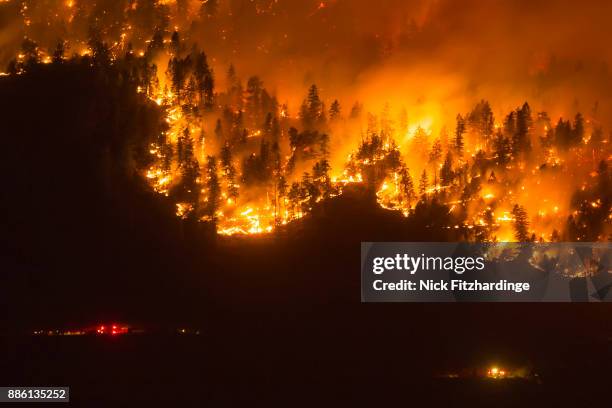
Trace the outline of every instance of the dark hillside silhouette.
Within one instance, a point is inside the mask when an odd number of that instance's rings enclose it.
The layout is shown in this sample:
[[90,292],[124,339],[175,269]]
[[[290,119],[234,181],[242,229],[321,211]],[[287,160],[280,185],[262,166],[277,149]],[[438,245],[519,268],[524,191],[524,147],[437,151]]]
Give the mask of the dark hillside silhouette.
[[[8,368],[2,375],[2,383],[69,383],[88,402],[117,379],[124,385],[116,394],[132,398],[135,388],[145,400],[158,401],[155,395],[144,392],[153,384],[176,390],[190,384],[202,391],[202,399],[219,405],[228,401],[278,400],[291,398],[378,403],[395,399],[401,390],[420,388],[421,381],[428,382],[420,391],[430,393],[430,376],[447,365],[466,365],[514,354],[546,367],[548,376],[569,385],[608,355],[591,355],[581,341],[605,342],[599,329],[610,320],[606,305],[424,304],[360,304],[359,247],[360,241],[440,241],[461,239],[448,228],[448,209],[434,201],[418,204],[412,217],[379,208],[372,191],[360,183],[346,190],[343,195],[317,204],[310,215],[271,234],[258,237],[218,237],[203,223],[197,225],[177,218],[172,204],[142,181],[142,170],[148,139],[164,128],[157,106],[138,97],[129,82],[122,82],[120,72],[91,70],[85,62],[46,66],[25,75],[0,79],[2,198],[0,202],[2,284],[0,291],[3,331],[24,333],[36,327],[90,324],[112,319],[156,325],[188,323],[200,328],[202,335],[195,340],[134,338],[124,343],[111,343],[100,356],[93,342],[73,348],[62,343],[43,343],[29,337],[5,349]],[[579,351],[570,363],[576,374],[558,374],[556,370],[574,371],[557,365],[570,344]],[[606,378],[595,374],[591,384],[597,389]],[[191,400],[183,394],[176,400]]]
[[119,72],[94,72],[85,60],[81,63],[45,66],[27,75],[0,79],[2,122],[1,149],[4,153],[1,163],[4,180],[1,207],[3,270],[10,283],[6,286],[9,305],[28,315],[43,319],[54,319],[50,314],[82,310],[82,303],[103,305],[106,310],[120,309],[124,301],[131,302],[135,296],[144,298],[155,286],[146,283],[164,280],[181,260],[180,237],[181,229],[170,205],[151,192],[138,171],[144,159],[149,135],[160,131],[161,120],[156,109],[138,99],[130,82],[121,83]]
[[[76,320],[96,319],[107,314],[171,319],[186,312],[199,316],[191,302],[208,303],[207,297],[193,292],[206,291],[224,293],[228,284],[238,281],[247,300],[261,281],[276,282],[265,298],[311,296],[316,279],[325,272],[327,282],[337,282],[335,299],[353,299],[356,294],[341,286],[347,282],[357,283],[355,268],[337,267],[357,255],[360,240],[446,240],[454,238],[444,228],[427,228],[447,215],[447,209],[428,205],[421,216],[408,219],[379,207],[371,190],[359,185],[348,188],[344,196],[322,202],[311,215],[266,237],[245,239],[216,237],[207,224],[177,219],[171,202],[153,192],[143,179],[149,141],[165,128],[156,105],[137,95],[134,86],[115,68],[92,69],[85,58],[60,65],[39,65],[32,73],[0,79],[0,93],[6,96],[0,103],[3,114],[2,161],[4,199],[0,203],[3,228],[2,249],[10,289],[3,298],[11,308],[20,308],[22,324],[56,322],[58,313]],[[268,260],[263,268],[250,262],[259,258]],[[282,276],[278,271],[292,267],[293,273]],[[260,278],[244,279],[246,270]],[[235,252],[248,253],[248,257],[235,257]],[[195,281],[203,285],[194,289],[190,284]]]

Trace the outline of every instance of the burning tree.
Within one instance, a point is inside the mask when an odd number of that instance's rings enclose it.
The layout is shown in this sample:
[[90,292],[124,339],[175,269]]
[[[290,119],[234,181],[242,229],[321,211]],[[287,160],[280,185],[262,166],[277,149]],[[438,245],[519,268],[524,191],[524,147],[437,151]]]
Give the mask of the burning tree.
[[[165,2],[139,2],[137,8],[118,8],[113,19],[94,6],[80,2],[72,17],[90,29],[81,42],[69,41],[41,46],[28,36],[6,74],[17,77],[42,68],[46,63],[65,69],[81,65],[130,91],[130,96],[156,108],[163,117],[164,127],[137,148],[151,155],[142,171],[153,190],[172,199],[179,217],[215,222],[220,233],[264,233],[307,214],[321,202],[341,194],[348,184],[360,182],[383,207],[413,217],[444,213],[445,228],[459,231],[466,239],[526,241],[534,237],[540,239],[602,240],[610,238],[610,210],[609,139],[590,115],[577,114],[570,120],[561,118],[555,123],[545,111],[535,115],[527,102],[499,117],[497,123],[490,103],[483,99],[470,110],[456,115],[453,134],[434,137],[431,122],[408,122],[409,113],[403,106],[386,103],[380,112],[368,111],[362,102],[354,103],[346,120],[342,120],[341,100],[324,95],[314,83],[308,89],[302,103],[292,112],[288,104],[280,104],[258,76],[253,75],[243,84],[232,64],[228,69],[225,89],[217,89],[212,61],[179,26],[171,29],[170,8]],[[211,25],[218,24],[218,1],[203,2],[200,15]],[[563,195],[553,196],[552,191],[563,180],[578,180]],[[190,11],[183,0],[172,7]],[[68,48],[76,54],[67,58]],[[133,125],[148,128],[146,122]],[[137,27],[137,36],[128,27]],[[99,22],[89,28],[89,20]]]

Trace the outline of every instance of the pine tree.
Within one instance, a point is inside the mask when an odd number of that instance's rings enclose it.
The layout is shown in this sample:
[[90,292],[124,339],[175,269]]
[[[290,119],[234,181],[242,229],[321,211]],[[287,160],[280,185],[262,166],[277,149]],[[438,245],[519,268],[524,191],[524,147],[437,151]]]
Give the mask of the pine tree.
[[233,64],[230,64],[230,65],[227,72],[227,89],[228,93],[230,93],[233,87],[237,84],[238,80],[235,68]]
[[406,201],[408,210],[412,207],[412,202],[415,198],[415,194],[413,181],[410,175],[409,169],[404,166],[402,166],[399,173],[400,179],[400,189],[401,195]]
[[442,151],[442,147],[440,139],[436,139],[433,144],[429,154],[429,162],[432,166],[433,171],[434,175],[434,185],[437,185],[438,163],[441,157]]
[[242,143],[246,143],[246,139],[248,135],[246,128],[244,128],[243,112],[239,111],[234,115],[232,114],[231,118],[232,122],[231,127],[231,140],[232,144],[238,142]]
[[196,86],[199,96],[200,102],[205,109],[211,109],[214,105],[214,79],[212,69],[208,66],[207,57],[203,51],[195,54],[195,61],[193,73],[196,82]]
[[246,110],[247,118],[253,126],[257,126],[261,124],[263,113],[262,104],[263,96],[262,98],[263,90],[263,83],[258,76],[251,76],[247,82],[246,91]]
[[481,100],[468,115],[467,120],[473,130],[477,132],[480,137],[484,140],[485,150],[489,147],[491,137],[493,136],[494,126],[494,117],[490,106],[488,102],[484,100]]
[[177,57],[180,55],[181,48],[181,44],[180,35],[178,31],[174,31],[171,37],[171,50],[174,56]]
[[322,102],[319,96],[317,85],[313,84],[309,89],[307,99],[308,105],[312,118],[316,118],[320,115]]
[[319,147],[319,151],[322,158],[326,160],[329,158],[330,151],[329,150],[329,138],[328,134],[324,133],[318,136]]
[[325,119],[323,103],[320,98],[317,86],[314,83],[309,89],[306,99],[303,102],[300,111],[301,120],[305,129],[313,129],[317,125],[324,123]]
[[[108,45],[104,42],[103,42],[101,34],[99,30],[95,28],[90,29],[90,34],[88,42],[88,45],[91,50],[92,59],[95,65],[100,68],[107,68],[110,66],[111,58],[111,54]],[[28,57],[28,53],[24,50],[26,57],[26,61],[30,61],[32,59]],[[25,39],[24,44],[29,40]]]
[[515,222],[514,224],[515,236],[518,242],[528,242],[529,238],[528,228],[529,224],[527,213],[525,209],[521,205],[515,204],[512,210],[512,214],[514,218]]
[[571,123],[560,118],[555,127],[554,133],[555,143],[561,147],[565,149],[574,145],[575,141],[573,137]]
[[163,136],[159,143],[160,145],[160,152],[162,156],[162,168],[165,173],[170,173],[172,168],[172,164],[174,156],[174,152],[172,144],[167,140],[165,136]]
[[504,166],[510,162],[511,156],[511,143],[509,139],[503,134],[501,130],[498,130],[497,134],[494,141],[494,151],[497,165]]
[[274,212],[275,224],[277,226],[281,224],[282,216],[278,215],[282,213],[282,208],[284,201],[284,199],[287,195],[287,191],[288,185],[286,180],[284,176],[277,173],[277,177],[275,185],[275,197],[274,202],[275,208]]
[[146,95],[151,96],[155,95],[159,87],[159,80],[157,77],[157,65],[153,64],[149,64],[146,58],[142,58],[140,63],[142,67],[141,71],[142,75],[141,81],[141,85],[144,89]]
[[287,192],[288,184],[285,177],[282,174],[278,179],[277,189],[279,198],[282,198],[287,196],[288,190]]
[[271,139],[273,128],[273,116],[271,112],[268,112],[265,118],[264,122],[261,127],[264,135],[265,136]]
[[304,172],[302,178],[301,185],[300,198],[302,205],[302,211],[305,212],[310,211],[316,202],[320,195],[320,192],[317,186],[314,182],[313,178],[308,172]]
[[453,184],[454,175],[452,167],[452,156],[449,150],[446,155],[445,160],[440,171],[440,177],[442,185],[447,186]]
[[487,208],[484,212],[483,217],[484,225],[478,226],[475,230],[475,242],[484,242],[490,240],[491,235],[494,228],[494,214],[492,208]]
[[289,208],[290,218],[296,218],[296,212],[300,210],[300,202],[301,188],[299,182],[293,182],[287,196],[289,201]]
[[329,176],[329,171],[331,167],[327,159],[323,159],[315,163],[313,167],[313,180],[318,189],[323,195],[324,197],[328,197],[331,192],[331,180]]
[[421,199],[424,199],[428,188],[428,176],[426,170],[424,169],[421,175],[419,182],[419,194],[421,197]]
[[551,235],[551,237],[550,241],[553,242],[560,242],[561,240],[560,234],[559,233],[557,229],[554,229]]
[[187,77],[186,73],[186,69],[187,65],[184,60],[176,57],[172,57],[169,61],[167,70],[166,75],[170,78],[172,90],[177,99],[180,106],[181,100],[183,95],[183,91]]
[[206,201],[205,212],[208,217],[215,222],[217,218],[217,210],[218,210],[221,198],[221,190],[217,173],[217,164],[215,156],[207,156],[206,175],[207,199]]
[[164,30],[158,27],[155,31],[151,40],[148,44],[145,57],[151,61],[157,54],[159,52],[164,49]]
[[461,157],[463,156],[464,142],[463,136],[465,132],[466,128],[465,122],[462,116],[459,114],[457,117],[457,122],[456,126],[454,142],[454,146],[458,156]]
[[53,60],[52,58],[53,63],[58,64],[59,64],[63,63],[66,46],[66,45],[65,41],[61,40],[59,40],[54,51],[53,52]]
[[513,111],[508,114],[504,120],[504,132],[507,137],[511,139],[513,139],[516,132],[517,126],[517,122],[516,117],[517,115],[515,111]]
[[226,180],[227,190],[228,195],[235,203],[237,199],[239,194],[237,185],[236,184],[236,171],[233,162],[231,148],[227,142],[223,147],[221,151],[221,163],[224,176]]
[[187,85],[185,91],[185,97],[189,106],[193,106],[194,104],[196,92],[196,84],[195,80],[192,76],[187,83]]
[[515,157],[522,152],[529,152],[531,148],[531,145],[529,137],[529,132],[532,125],[531,109],[526,101],[521,108],[516,111],[516,127],[512,142],[513,152]]
[[582,142],[584,135],[584,119],[581,113],[577,113],[575,116],[574,123],[574,127],[572,132],[572,136],[573,144],[579,144]]
[[429,140],[428,135],[424,129],[418,126],[410,143],[413,155],[418,158],[424,161],[429,160]]
[[340,118],[341,112],[341,107],[339,102],[336,98],[331,105],[329,114],[330,120],[334,121]]
[[197,208],[199,201],[200,189],[198,185],[198,180],[200,176],[200,167],[194,153],[194,144],[187,127],[177,143],[179,172],[181,176],[180,181],[177,186],[173,189],[173,193],[179,201],[183,201],[188,203],[192,206],[193,213],[197,212]]
[[21,52],[26,65],[34,65],[39,63],[40,61],[38,44],[33,40],[27,37],[25,37],[21,45]]

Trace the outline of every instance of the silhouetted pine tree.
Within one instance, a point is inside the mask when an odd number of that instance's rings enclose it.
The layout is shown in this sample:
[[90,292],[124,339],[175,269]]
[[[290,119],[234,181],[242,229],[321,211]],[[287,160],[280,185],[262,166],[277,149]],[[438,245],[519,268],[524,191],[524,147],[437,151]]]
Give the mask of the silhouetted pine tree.
[[512,210],[512,214],[514,218],[514,223],[515,237],[518,242],[528,242],[529,238],[528,228],[529,222],[526,210],[522,206],[515,204]]
[[426,194],[428,187],[428,176],[426,170],[424,169],[419,180],[419,196],[420,194],[422,200],[426,198]]
[[221,153],[221,162],[223,174],[226,180],[227,190],[228,197],[235,201],[237,200],[239,194],[237,185],[236,184],[236,170],[233,163],[231,148],[227,142],[222,148]]
[[341,112],[341,107],[339,102],[336,98],[331,105],[330,108],[329,116],[330,120],[334,121],[340,118]]
[[454,142],[454,147],[456,152],[459,157],[463,157],[464,141],[464,134],[466,130],[466,126],[465,121],[461,115],[459,114],[456,119],[456,124]]
[[412,203],[416,196],[414,188],[414,184],[408,168],[404,166],[402,166],[399,172],[400,181],[399,179],[400,187],[401,199],[406,201],[408,210],[412,207]]
[[449,150],[446,155],[444,162],[441,168],[440,173],[441,184],[445,186],[451,185],[453,183],[454,175],[452,167],[452,156]]
[[206,173],[206,183],[207,197],[205,207],[205,213],[214,223],[217,218],[217,210],[218,210],[221,198],[221,189],[218,178],[216,158],[213,156],[207,156]]

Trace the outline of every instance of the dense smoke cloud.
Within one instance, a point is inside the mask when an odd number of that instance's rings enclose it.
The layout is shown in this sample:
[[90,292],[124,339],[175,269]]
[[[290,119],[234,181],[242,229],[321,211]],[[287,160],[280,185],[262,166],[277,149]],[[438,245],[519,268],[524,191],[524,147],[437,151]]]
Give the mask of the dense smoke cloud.
[[[371,109],[380,109],[385,102],[410,108],[416,121],[426,116],[452,118],[459,111],[465,111],[482,98],[489,99],[499,115],[528,99],[537,110],[549,110],[552,116],[570,116],[577,110],[600,120],[610,117],[612,82],[609,67],[612,52],[604,43],[612,30],[607,21],[612,5],[606,1],[562,2],[549,0],[521,1],[384,0],[376,2],[356,0],[315,1],[249,0],[220,0],[214,16],[209,17],[200,13],[201,1],[160,1],[171,10],[170,28],[178,27],[189,40],[202,46],[210,56],[221,84],[228,65],[233,62],[242,78],[257,74],[295,111],[309,84],[318,83],[325,98],[339,98],[347,108],[359,98]],[[70,19],[69,1],[29,2],[30,26],[24,26],[20,1],[1,2],[0,61],[4,66],[17,50],[23,35],[28,35],[49,49],[59,37],[75,42],[86,42],[87,26],[95,19],[75,16],[76,22],[48,24],[51,17]],[[106,27],[111,22],[120,22],[127,14],[138,15],[144,20],[130,39],[136,46],[148,36],[143,29],[157,22],[144,10],[146,1],[99,1],[88,6],[90,11],[105,15]],[[131,11],[135,3],[141,11]]]
[[[396,105],[403,104],[413,109],[413,116],[442,115],[447,119],[460,111],[465,111],[482,98],[490,100],[498,116],[528,100],[536,110],[548,110],[552,116],[571,116],[577,110],[607,123],[612,109],[610,98],[612,83],[609,67],[612,52],[603,44],[611,33],[607,21],[612,5],[601,1],[583,2],[579,4],[546,0],[530,1],[478,1],[422,0],[408,1],[389,0],[373,3],[369,1],[293,2],[270,4],[275,16],[265,15],[252,18],[256,5],[249,1],[251,10],[241,2],[232,2],[231,47],[220,46],[213,54],[219,64],[233,62],[244,75],[259,74],[269,86],[276,87],[280,100],[288,99],[294,107],[311,83],[317,82],[327,98],[340,97],[347,106],[357,97],[375,110],[387,102]],[[202,22],[193,34],[194,40],[207,31]]]

